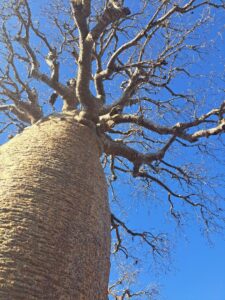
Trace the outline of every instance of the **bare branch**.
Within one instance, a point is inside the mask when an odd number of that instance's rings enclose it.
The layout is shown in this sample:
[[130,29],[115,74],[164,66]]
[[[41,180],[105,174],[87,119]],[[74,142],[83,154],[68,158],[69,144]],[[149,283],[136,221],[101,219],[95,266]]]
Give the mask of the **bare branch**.
[[136,176],[136,173],[139,172],[141,165],[145,164],[149,165],[150,164],[154,161],[161,160],[165,155],[167,151],[172,144],[175,140],[175,136],[172,136],[169,140],[165,145],[165,146],[158,151],[154,153],[150,153],[144,154],[132,148],[121,142],[115,141],[113,141],[110,137],[105,135],[101,135],[101,140],[103,144],[104,150],[106,154],[116,156],[120,156],[125,158],[129,160],[129,161],[133,163],[134,167],[133,175]]
[[119,219],[113,214],[111,214],[111,218],[112,230],[116,230],[116,232],[118,243],[117,242],[114,254],[115,253],[119,251],[125,252],[126,256],[128,255],[126,248],[122,246],[122,241],[120,236],[119,227],[120,227],[127,232],[130,236],[139,238],[150,247],[153,252],[161,256],[167,252],[169,251],[165,247],[165,236],[163,235],[153,235],[152,233],[148,232],[136,232],[128,228],[124,222],[123,222]]

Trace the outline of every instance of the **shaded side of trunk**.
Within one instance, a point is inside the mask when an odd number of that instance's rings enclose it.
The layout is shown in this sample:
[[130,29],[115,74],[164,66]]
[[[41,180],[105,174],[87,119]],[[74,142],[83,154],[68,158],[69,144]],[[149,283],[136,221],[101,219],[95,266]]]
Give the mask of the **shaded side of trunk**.
[[99,150],[95,134],[91,129],[65,118],[55,117],[27,129],[22,133],[0,148],[0,299],[17,299],[66,299],[103,300],[107,299],[107,289],[109,270],[110,240],[110,217],[107,198],[107,188],[103,171],[99,161]]

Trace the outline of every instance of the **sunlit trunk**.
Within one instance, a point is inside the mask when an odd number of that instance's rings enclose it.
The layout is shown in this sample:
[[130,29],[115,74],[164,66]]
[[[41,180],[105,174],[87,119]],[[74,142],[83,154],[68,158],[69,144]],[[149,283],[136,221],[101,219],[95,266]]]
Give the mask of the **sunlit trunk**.
[[99,159],[99,149],[95,133],[92,129],[62,117],[55,117],[50,120],[46,120],[25,130],[0,148],[0,299],[9,300],[43,299],[106,300],[109,269],[110,239],[110,217],[107,196],[107,187],[103,171]]

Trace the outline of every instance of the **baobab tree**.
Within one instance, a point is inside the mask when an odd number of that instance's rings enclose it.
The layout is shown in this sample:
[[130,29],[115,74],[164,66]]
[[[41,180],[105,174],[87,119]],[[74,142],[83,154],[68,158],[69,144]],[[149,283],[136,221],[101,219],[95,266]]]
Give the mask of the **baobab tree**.
[[225,7],[223,1],[141,1],[127,4],[122,1],[68,0],[39,2],[24,0],[2,0],[0,10],[0,58],[0,101],[2,145],[0,149],[0,299],[120,299],[152,296],[151,291],[133,292],[127,288],[118,295],[115,291],[115,284],[108,288],[110,265],[110,249],[114,254],[122,252],[126,258],[131,256],[124,242],[124,233],[145,243],[153,253],[163,255],[166,250],[164,236],[150,232],[138,232],[128,226],[108,204],[108,186],[125,177],[142,182],[146,190],[151,193],[152,186],[158,186],[165,196],[165,203],[172,217],[179,223],[182,219],[182,209],[191,208],[206,231],[215,231],[223,226],[224,214],[222,199],[215,194],[204,195],[204,176],[186,164],[186,159],[178,162],[173,154],[177,149],[189,154],[193,149],[204,154],[207,150],[208,138],[216,135],[218,142],[225,130],[225,104],[222,99],[222,93],[217,95],[217,103],[202,101],[197,89],[189,89],[184,85],[195,80],[194,62],[201,53],[205,40],[200,34],[205,26],[211,22],[211,11],[221,13]]

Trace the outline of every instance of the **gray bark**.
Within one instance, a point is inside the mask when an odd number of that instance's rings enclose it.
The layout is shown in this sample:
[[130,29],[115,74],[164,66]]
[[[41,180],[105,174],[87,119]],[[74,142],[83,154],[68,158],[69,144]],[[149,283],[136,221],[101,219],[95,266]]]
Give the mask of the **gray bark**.
[[0,298],[5,300],[34,299],[67,299],[106,300],[110,260],[110,216],[107,197],[107,188],[104,174],[99,159],[100,150],[94,130],[65,117],[53,117],[30,127],[0,148]]

